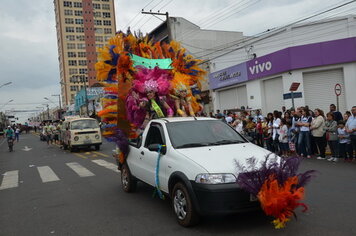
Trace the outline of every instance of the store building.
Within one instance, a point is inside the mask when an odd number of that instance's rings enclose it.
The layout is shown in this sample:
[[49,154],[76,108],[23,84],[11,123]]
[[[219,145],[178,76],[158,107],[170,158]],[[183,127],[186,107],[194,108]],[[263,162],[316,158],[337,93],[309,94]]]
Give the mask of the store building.
[[[224,110],[239,108],[242,106],[254,109],[262,109],[263,114],[277,110],[281,110],[281,106],[292,107],[291,93],[289,89],[292,83],[300,83],[298,90],[294,92],[294,99],[295,107],[308,105],[312,109],[319,108],[327,112],[331,103],[336,104],[335,85],[340,84],[342,93],[339,97],[339,110],[343,112],[350,109],[356,102],[356,20],[354,16],[349,16],[310,23],[287,28],[260,38],[251,39],[249,44],[245,44],[242,48],[212,62],[213,72],[209,76],[210,87],[213,91],[213,98],[214,108]],[[227,63],[222,63],[230,60],[236,64],[222,68]]]

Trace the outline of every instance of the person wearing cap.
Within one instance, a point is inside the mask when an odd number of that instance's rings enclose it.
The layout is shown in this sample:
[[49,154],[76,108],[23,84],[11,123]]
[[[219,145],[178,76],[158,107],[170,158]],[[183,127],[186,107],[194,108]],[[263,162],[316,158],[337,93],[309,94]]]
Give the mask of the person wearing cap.
[[14,138],[14,132],[12,128],[10,127],[12,126],[8,126],[8,127],[4,134],[8,141],[9,140]]

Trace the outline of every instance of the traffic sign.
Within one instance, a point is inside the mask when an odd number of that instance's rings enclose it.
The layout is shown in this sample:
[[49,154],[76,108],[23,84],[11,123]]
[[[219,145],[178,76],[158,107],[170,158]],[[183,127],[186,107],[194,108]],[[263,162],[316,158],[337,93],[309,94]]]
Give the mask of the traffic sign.
[[294,82],[293,82],[290,87],[289,91],[297,91],[299,87],[300,83]]
[[340,96],[342,91],[341,85],[340,84],[336,84],[334,89],[336,96]]

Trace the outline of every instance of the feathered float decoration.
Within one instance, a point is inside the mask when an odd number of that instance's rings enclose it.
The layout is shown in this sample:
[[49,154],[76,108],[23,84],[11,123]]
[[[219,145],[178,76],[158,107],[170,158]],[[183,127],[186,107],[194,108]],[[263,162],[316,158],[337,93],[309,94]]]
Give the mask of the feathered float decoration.
[[300,201],[303,200],[305,191],[304,187],[311,179],[315,175],[315,170],[310,170],[303,173],[297,173],[301,160],[299,157],[292,157],[285,159],[281,159],[278,157],[271,154],[265,157],[267,158],[260,164],[254,157],[247,159],[247,167],[242,165],[237,161],[235,162],[240,174],[238,175],[237,182],[240,187],[254,196],[258,198],[262,208],[266,215],[274,217],[273,223],[276,229],[284,228],[287,221],[288,222],[293,215],[296,216],[295,209],[300,206],[303,207],[303,212],[307,211],[307,206]]
[[[177,87],[183,84],[187,86],[188,93],[191,94],[189,86],[194,86],[200,88],[202,79],[204,80],[205,71],[199,67],[200,60],[195,59],[186,53],[185,49],[181,47],[179,43],[172,41],[168,44],[163,42],[155,42],[147,37],[140,37],[133,35],[129,30],[127,33],[119,32],[112,38],[108,42],[104,48],[98,50],[99,54],[98,61],[95,66],[97,73],[97,79],[104,87],[105,96],[102,98],[103,110],[98,113],[105,125],[103,135],[110,141],[116,142],[120,150],[120,163],[123,163],[128,153],[128,139],[137,137],[140,129],[144,126],[144,122],[147,115],[147,105],[145,110],[144,104],[150,104],[160,116],[177,114],[173,100],[170,95],[176,91]],[[197,103],[196,99],[191,99],[193,112],[198,112],[201,106]],[[156,100],[147,98],[147,94],[148,90],[153,91],[158,98]],[[159,108],[160,105],[164,105],[164,109]]]

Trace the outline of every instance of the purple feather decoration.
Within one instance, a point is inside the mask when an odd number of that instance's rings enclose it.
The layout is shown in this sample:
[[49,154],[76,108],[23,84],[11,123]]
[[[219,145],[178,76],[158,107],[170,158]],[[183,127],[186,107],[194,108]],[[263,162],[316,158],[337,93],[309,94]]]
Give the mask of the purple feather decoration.
[[284,183],[289,177],[298,176],[298,187],[302,187],[306,185],[311,179],[315,175],[316,171],[314,170],[310,170],[303,173],[297,174],[298,168],[301,162],[301,158],[296,156],[285,159],[280,159],[275,155],[269,154],[261,164],[261,167],[258,167],[258,162],[255,157],[252,157],[247,160],[247,167],[243,166],[235,160],[236,166],[240,174],[238,175],[237,182],[241,188],[255,196],[258,194],[262,186],[269,176],[274,175],[280,185],[283,185]]

